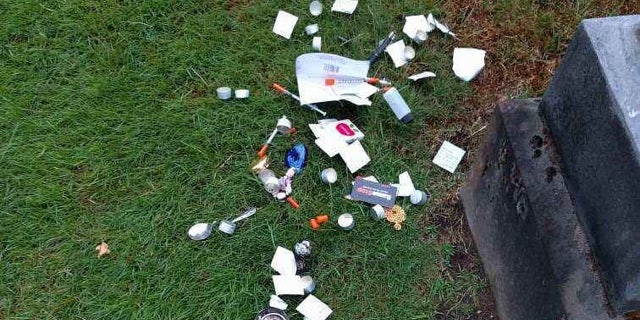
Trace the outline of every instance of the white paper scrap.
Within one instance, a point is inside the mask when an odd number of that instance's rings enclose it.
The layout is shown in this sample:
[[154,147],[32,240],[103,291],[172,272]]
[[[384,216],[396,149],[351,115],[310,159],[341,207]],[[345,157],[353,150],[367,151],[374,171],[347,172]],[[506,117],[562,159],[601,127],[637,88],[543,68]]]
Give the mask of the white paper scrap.
[[310,129],[316,138],[318,138],[325,134],[324,133],[325,128],[321,123],[315,124],[312,123],[308,125]]
[[364,82],[358,86],[356,95],[361,98],[366,99],[370,97],[372,95],[378,92],[380,89],[377,87],[365,82]]
[[403,173],[399,175],[399,183],[396,185],[397,189],[397,196],[406,197],[411,195],[415,190],[415,188],[410,176],[408,172],[403,172]]
[[298,17],[289,13],[285,11],[280,10],[276,18],[273,28],[273,32],[287,39],[290,39],[296,24],[298,20]]
[[448,34],[455,38],[456,38],[456,36],[446,25],[442,24],[437,20],[434,18],[432,14],[428,14],[427,20],[432,27],[435,28],[439,29],[442,33]]
[[385,51],[387,52],[393,61],[396,68],[400,67],[406,64],[408,60],[406,59],[405,54],[405,45],[404,40],[400,40],[388,46]]
[[271,267],[277,272],[282,275],[295,275],[297,270],[294,253],[286,248],[281,247],[277,247],[276,251],[272,259],[271,263]]
[[352,14],[355,10],[358,4],[358,0],[336,0],[333,5],[331,10],[334,11],[346,13],[348,14]]
[[408,77],[408,79],[415,81],[422,79],[434,77],[436,77],[436,74],[432,72],[430,72],[426,71],[428,72],[424,72],[417,74],[413,75]]
[[301,277],[294,275],[273,275],[272,278],[276,295],[304,295],[304,290],[301,284]]
[[428,23],[428,26],[426,32],[429,33],[436,29],[436,21],[433,15],[430,13],[427,17],[426,19]]
[[349,169],[352,174],[356,172],[370,162],[371,160],[359,141],[355,141],[347,147],[342,149],[339,154]]
[[414,16],[407,16],[405,24],[403,28],[403,31],[409,38],[414,39],[416,38],[418,31],[422,31],[426,33],[433,30],[433,26],[431,26],[424,15],[416,15]]
[[269,304],[270,307],[275,308],[281,310],[285,310],[288,308],[288,304],[286,302],[276,295],[271,295],[270,299]]
[[340,99],[350,102],[355,105],[362,106],[371,106],[372,104],[371,100],[361,98],[355,95],[342,95]]
[[374,176],[368,176],[361,179],[365,180],[370,181],[377,183],[379,183],[379,180]]
[[316,139],[315,142],[318,147],[330,157],[334,157],[335,155],[339,154],[341,150],[347,147],[349,145],[345,141],[341,139],[337,139],[330,136],[326,136],[328,137],[324,137]]
[[328,318],[333,312],[331,308],[316,297],[311,294],[297,306],[296,310],[305,317],[311,320],[324,320]]
[[450,172],[450,173],[454,173],[457,167],[462,160],[466,152],[462,149],[454,145],[447,141],[444,142],[436,155],[433,160],[433,163]]
[[456,76],[463,80],[468,82],[473,79],[481,72],[485,65],[484,59],[485,57],[486,51],[472,48],[455,48],[453,55],[453,70]]

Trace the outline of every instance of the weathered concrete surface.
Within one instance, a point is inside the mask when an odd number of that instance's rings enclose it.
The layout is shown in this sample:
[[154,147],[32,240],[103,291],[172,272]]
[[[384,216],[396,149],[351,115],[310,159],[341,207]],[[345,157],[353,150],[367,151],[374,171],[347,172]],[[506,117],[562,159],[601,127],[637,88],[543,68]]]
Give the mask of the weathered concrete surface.
[[579,320],[618,319],[608,306],[602,285],[585,236],[579,222],[561,173],[556,165],[554,149],[538,116],[538,100],[514,100],[501,104],[495,113],[492,126],[474,164],[468,184],[460,191],[467,218],[486,272],[492,285],[499,316],[503,319],[574,319]]
[[621,313],[640,308],[640,16],[585,20],[580,26],[543,99],[541,106],[543,116],[559,154],[560,164],[566,183],[575,203],[579,220],[582,224],[607,286],[608,295],[615,309]]
[[534,217],[530,212],[529,202],[525,188],[521,183],[519,168],[501,116],[496,112],[492,129],[485,138],[485,144],[480,150],[467,185],[461,192],[461,196],[469,224],[495,297],[498,314],[501,319],[560,319],[564,313],[560,300],[560,290],[556,281]]

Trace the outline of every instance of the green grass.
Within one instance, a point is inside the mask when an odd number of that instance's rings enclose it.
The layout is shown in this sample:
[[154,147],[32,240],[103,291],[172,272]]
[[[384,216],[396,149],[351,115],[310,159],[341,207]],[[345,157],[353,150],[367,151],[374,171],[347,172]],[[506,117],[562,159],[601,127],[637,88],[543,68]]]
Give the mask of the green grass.
[[[316,295],[334,309],[333,319],[436,319],[443,304],[463,317],[473,317],[483,282],[475,271],[449,272],[454,247],[438,240],[438,226],[423,224],[432,206],[416,207],[400,200],[409,217],[401,232],[369,219],[367,206],[345,200],[352,178],[339,158],[329,159],[316,148],[306,125],[319,117],[267,89],[274,80],[295,90],[294,59],[310,50],[311,38],[303,34],[304,25],[319,22],[325,51],[363,60],[389,31],[402,29],[402,14],[435,13],[447,20],[437,1],[362,1],[354,16],[329,12],[326,0],[324,15],[312,19],[307,10],[307,1],[154,1],[78,0],[56,1],[6,0],[0,3],[0,214],[0,319],[199,319],[252,319],[267,303],[272,290],[270,260],[276,246],[290,247],[302,239],[312,240],[317,264],[311,273],[318,285]],[[360,174],[377,176],[381,181],[395,182],[398,174],[408,169],[416,185],[432,192],[435,202],[465,179],[462,173],[450,175],[430,163],[440,139],[428,129],[434,126],[452,135],[461,129],[453,121],[472,89],[455,78],[450,69],[453,41],[435,33],[408,68],[395,69],[386,57],[371,72],[392,79],[414,110],[416,122],[402,126],[379,96],[372,107],[327,106],[332,117],[352,119],[366,134],[363,144],[373,160]],[[296,141],[310,146],[310,165],[294,181],[294,195],[303,206],[295,211],[266,194],[248,168],[261,144],[280,115],[286,114],[300,130],[293,138],[278,138],[270,153],[275,171],[284,173],[283,154]],[[250,205],[259,208],[258,214],[239,226],[236,234],[230,237],[216,233],[206,242],[191,242],[185,232],[192,223],[212,221],[234,216]],[[347,211],[356,214],[357,228],[347,233],[332,226],[313,233],[307,226],[307,219],[321,213],[336,215]],[[282,39],[270,31],[279,7],[301,17],[291,41]],[[220,86],[252,89],[250,100],[218,101],[214,89]],[[340,180],[330,188],[319,181],[318,173],[327,166],[338,169]],[[437,72],[438,78],[413,85],[406,75],[427,70]],[[104,240],[113,253],[98,260],[94,247]],[[357,38],[348,46],[341,46],[338,37]],[[291,299],[289,313],[295,315],[296,299]]]

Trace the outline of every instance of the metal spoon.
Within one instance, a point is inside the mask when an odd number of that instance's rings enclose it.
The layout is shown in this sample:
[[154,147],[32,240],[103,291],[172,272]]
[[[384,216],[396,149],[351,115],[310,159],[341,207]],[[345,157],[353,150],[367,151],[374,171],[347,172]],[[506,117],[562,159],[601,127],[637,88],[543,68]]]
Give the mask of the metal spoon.
[[210,224],[211,223],[199,223],[195,224],[189,228],[188,233],[188,235],[190,239],[198,241],[207,239],[211,234],[213,226],[213,225],[217,224],[217,221]]

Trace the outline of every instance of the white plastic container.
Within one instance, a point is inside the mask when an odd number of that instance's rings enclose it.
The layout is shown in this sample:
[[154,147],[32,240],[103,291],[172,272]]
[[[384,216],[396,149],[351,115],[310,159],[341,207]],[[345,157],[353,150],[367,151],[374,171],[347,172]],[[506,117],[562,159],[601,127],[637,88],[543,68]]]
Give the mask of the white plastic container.
[[399,92],[395,87],[392,87],[386,91],[383,96],[386,101],[398,119],[402,122],[406,124],[412,121],[413,117],[411,113],[411,110],[408,105],[402,97]]
[[271,194],[273,194],[277,193],[280,189],[279,179],[276,177],[274,172],[268,169],[266,169],[259,172],[258,176],[259,178],[263,184],[265,190]]
[[380,205],[376,205],[372,207],[370,213],[371,217],[375,220],[381,220],[386,218],[386,213],[384,208]]
[[336,170],[332,168],[328,168],[323,170],[320,175],[321,179],[324,183],[332,184],[336,182],[337,180],[337,174]]
[[227,100],[231,98],[232,96],[232,89],[228,87],[221,87],[216,90],[218,98],[222,100]]
[[320,37],[314,37],[312,41],[312,46],[314,50],[319,52],[321,51],[322,43],[322,38]]
[[315,0],[311,2],[309,7],[310,13],[314,16],[319,16],[323,11],[323,7],[321,2],[317,0]]
[[338,219],[338,225],[344,230],[348,230],[346,231],[352,230],[355,226],[355,221],[354,216],[348,213],[344,214],[340,215]]
[[319,30],[319,25],[317,24],[313,24],[305,27],[305,31],[307,35],[312,35],[318,32]]
[[420,190],[416,190],[411,194],[410,198],[410,202],[414,205],[423,205],[427,203],[430,197],[426,192]]

